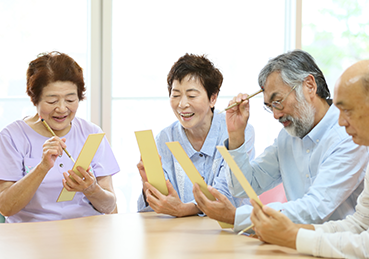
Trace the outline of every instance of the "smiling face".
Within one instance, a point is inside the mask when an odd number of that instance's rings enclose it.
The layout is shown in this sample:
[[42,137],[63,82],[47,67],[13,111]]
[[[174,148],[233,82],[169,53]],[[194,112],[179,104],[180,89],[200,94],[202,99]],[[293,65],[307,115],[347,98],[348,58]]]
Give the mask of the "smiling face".
[[297,89],[291,92],[291,87],[285,84],[282,79],[280,73],[276,72],[272,72],[268,77],[265,83],[264,89],[264,104],[269,107],[271,107],[273,101],[281,102],[283,109],[279,110],[273,107],[273,112],[274,118],[278,120],[283,125],[285,129],[290,135],[302,138],[311,130],[314,124],[315,108],[306,99],[303,93],[299,96],[295,91],[301,91]]
[[357,63],[344,72],[344,73],[338,80],[335,86],[334,95],[334,103],[340,111],[339,120],[339,125],[345,127],[347,132],[356,144],[369,146],[369,130],[368,132],[369,124],[369,94],[363,85],[362,77],[365,71],[361,71],[365,68],[366,63],[367,73],[369,72],[369,61],[367,62],[361,62]]
[[71,126],[71,122],[74,118],[76,112],[78,108],[79,102],[77,91],[77,86],[69,81],[57,81],[47,85],[43,88],[40,100],[36,106],[38,115],[46,121],[55,134],[59,136],[63,136],[68,133]]
[[207,132],[209,130],[211,123],[213,114],[211,110],[214,106],[218,96],[214,94],[209,100],[205,89],[201,83],[198,79],[188,75],[180,83],[177,79],[173,81],[171,93],[170,98],[170,104],[175,115],[183,127],[188,130],[195,132],[200,130],[204,130]]

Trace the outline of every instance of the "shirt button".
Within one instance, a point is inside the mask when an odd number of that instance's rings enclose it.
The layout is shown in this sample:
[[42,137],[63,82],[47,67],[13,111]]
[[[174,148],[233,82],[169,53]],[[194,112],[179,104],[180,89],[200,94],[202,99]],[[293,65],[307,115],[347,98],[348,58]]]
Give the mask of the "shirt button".
[[316,142],[319,142],[319,139],[317,139]]
[[309,153],[311,151],[308,149],[307,148],[306,153]]
[[306,178],[309,178],[309,176],[310,175],[306,174]]
[[58,165],[62,168],[63,166],[63,164]]
[[203,154],[199,154],[200,157],[203,157]]

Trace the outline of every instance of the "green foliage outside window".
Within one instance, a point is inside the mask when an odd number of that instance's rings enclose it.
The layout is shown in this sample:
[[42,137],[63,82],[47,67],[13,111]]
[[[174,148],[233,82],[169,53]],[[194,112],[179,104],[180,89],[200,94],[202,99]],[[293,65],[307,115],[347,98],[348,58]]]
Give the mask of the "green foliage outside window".
[[302,36],[302,49],[308,52],[314,57],[325,76],[332,94],[335,82],[339,76],[347,67],[360,60],[369,59],[369,0],[328,0],[320,1],[312,0],[306,1],[303,1],[302,22],[303,20]]

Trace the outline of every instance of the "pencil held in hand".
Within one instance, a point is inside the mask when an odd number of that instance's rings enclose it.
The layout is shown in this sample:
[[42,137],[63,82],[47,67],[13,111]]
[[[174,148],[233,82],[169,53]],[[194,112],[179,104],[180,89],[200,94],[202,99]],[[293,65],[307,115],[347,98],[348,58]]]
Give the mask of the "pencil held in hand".
[[263,89],[260,89],[260,90],[253,94],[248,96],[246,99],[240,102],[238,102],[234,103],[218,113],[219,114],[232,108],[242,103],[243,101],[248,100],[253,97],[262,92],[263,92]]
[[[56,136],[56,135],[46,122],[43,118],[40,117],[41,121],[52,135],[55,136]],[[73,158],[65,148],[63,148],[64,151],[72,161],[74,164],[75,162],[75,160]]]

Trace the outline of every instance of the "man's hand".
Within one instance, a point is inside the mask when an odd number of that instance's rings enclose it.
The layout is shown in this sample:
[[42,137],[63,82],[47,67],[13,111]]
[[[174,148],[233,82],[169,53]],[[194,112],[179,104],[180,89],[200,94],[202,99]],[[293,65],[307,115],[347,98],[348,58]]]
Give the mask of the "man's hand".
[[254,208],[250,217],[251,220],[254,225],[253,229],[261,241],[288,247],[296,249],[296,239],[299,228],[298,225],[294,224],[289,218],[282,213],[264,205],[262,209],[254,200],[251,200],[251,203]]
[[245,139],[244,133],[249,117],[249,101],[245,99],[249,96],[246,94],[239,94],[229,102],[229,105],[236,103],[242,103],[228,110],[226,114],[226,121],[229,138],[229,150],[235,149],[239,147],[244,143]]
[[211,218],[225,223],[234,224],[234,221],[236,209],[228,199],[227,197],[222,194],[214,188],[208,185],[208,189],[213,196],[214,196],[216,200],[212,201],[207,198],[201,190],[198,184],[194,184],[193,193],[199,209],[203,212],[209,217]]

